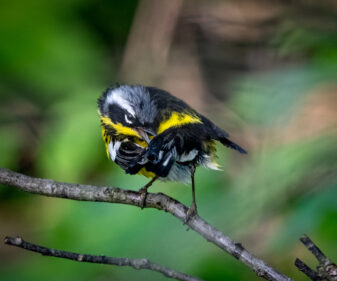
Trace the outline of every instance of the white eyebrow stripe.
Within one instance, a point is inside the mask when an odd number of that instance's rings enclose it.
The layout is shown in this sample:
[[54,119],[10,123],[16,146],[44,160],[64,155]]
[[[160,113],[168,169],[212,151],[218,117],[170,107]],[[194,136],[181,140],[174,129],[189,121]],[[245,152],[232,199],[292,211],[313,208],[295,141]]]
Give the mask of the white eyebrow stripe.
[[135,116],[135,112],[129,102],[126,100],[121,96],[123,93],[122,91],[117,89],[117,90],[112,91],[107,97],[106,102],[109,104],[116,104],[120,106],[122,108],[126,110],[130,114],[134,117]]

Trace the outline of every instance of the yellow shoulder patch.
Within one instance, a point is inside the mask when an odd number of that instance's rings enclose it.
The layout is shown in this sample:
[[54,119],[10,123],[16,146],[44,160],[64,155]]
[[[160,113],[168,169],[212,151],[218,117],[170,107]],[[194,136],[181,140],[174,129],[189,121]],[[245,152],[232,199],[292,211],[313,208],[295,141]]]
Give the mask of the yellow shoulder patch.
[[173,112],[168,119],[162,122],[159,126],[158,131],[157,129],[157,134],[159,134],[172,127],[177,127],[188,124],[197,123],[202,123],[200,119],[200,118],[195,115],[184,113]]

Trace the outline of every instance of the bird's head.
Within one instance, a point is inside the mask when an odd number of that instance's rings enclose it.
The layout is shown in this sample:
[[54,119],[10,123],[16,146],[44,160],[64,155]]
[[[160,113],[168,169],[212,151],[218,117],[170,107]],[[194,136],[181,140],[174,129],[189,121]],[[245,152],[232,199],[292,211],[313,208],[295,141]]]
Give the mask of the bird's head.
[[119,85],[112,88],[108,88],[98,100],[99,113],[101,117],[102,125],[110,127],[118,134],[135,136],[145,140],[148,144],[151,136],[155,135],[153,126],[157,111],[155,103],[151,100],[150,95],[146,87],[139,85]]

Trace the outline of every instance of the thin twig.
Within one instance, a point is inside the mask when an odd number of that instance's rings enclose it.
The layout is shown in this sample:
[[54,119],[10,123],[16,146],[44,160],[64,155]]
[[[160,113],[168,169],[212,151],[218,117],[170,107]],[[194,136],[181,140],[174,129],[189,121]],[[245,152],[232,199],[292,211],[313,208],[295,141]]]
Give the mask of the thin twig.
[[303,235],[300,239],[300,240],[305,246],[309,251],[311,251],[314,256],[315,256],[319,263],[325,263],[327,259],[327,258],[323,253],[313,242],[307,235]]
[[318,274],[308,266],[302,261],[301,260],[297,258],[295,261],[295,266],[302,272],[310,278],[310,279],[315,281],[318,280]]
[[317,267],[317,272],[312,269],[304,263],[304,262],[297,258],[295,261],[295,266],[312,280],[315,281],[337,281],[337,265],[327,258],[324,254],[307,235],[303,235],[300,240],[305,246],[315,256],[319,263]]
[[[86,185],[63,183],[51,180],[31,177],[8,170],[0,167],[0,183],[15,187],[27,192],[53,197],[57,197],[83,201],[94,201],[127,204],[139,207],[142,202],[140,193],[134,191],[126,190],[114,187],[101,187]],[[186,223],[190,228],[198,233],[208,241],[212,243],[242,262],[249,267],[259,276],[267,280],[274,281],[291,281],[290,278],[280,273],[270,266],[247,251],[240,243],[236,243],[209,224],[199,216],[194,216]],[[183,222],[185,221],[186,215],[188,208],[176,200],[162,193],[148,193],[145,203],[145,207],[150,208],[154,208],[168,212]]]
[[12,237],[6,237],[4,241],[7,245],[15,246],[24,249],[42,254],[42,255],[55,257],[68,259],[80,262],[87,262],[92,263],[112,265],[121,266],[128,266],[132,267],[137,270],[144,269],[155,271],[161,273],[165,276],[171,278],[184,281],[202,281],[199,279],[180,272],[178,272],[172,269],[152,262],[144,258],[140,259],[120,258],[104,256],[91,255],[85,254],[81,254],[60,250],[45,247],[25,241],[19,237],[14,238]]

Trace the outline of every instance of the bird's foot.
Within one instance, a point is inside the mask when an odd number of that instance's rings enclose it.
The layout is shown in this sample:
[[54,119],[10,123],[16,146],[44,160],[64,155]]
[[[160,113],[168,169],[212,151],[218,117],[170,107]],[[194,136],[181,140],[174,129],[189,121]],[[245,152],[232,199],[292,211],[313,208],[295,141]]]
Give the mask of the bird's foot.
[[184,224],[186,224],[190,219],[198,214],[197,209],[196,203],[194,202],[193,202],[187,211],[186,216],[184,220]]
[[146,186],[142,187],[141,190],[140,188],[138,192],[140,193],[140,207],[142,210],[145,206],[145,203],[148,192],[147,191],[148,187]]

